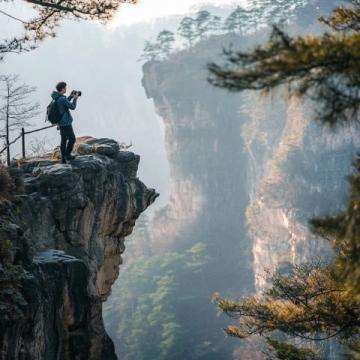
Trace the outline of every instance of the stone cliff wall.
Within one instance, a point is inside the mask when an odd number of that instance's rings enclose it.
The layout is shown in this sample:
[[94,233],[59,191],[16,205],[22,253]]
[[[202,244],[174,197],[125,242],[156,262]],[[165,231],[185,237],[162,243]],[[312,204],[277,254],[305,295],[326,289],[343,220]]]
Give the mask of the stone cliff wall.
[[[242,124],[245,120],[240,112],[242,101],[240,96],[213,88],[207,81],[206,63],[221,46],[221,42],[214,42],[202,42],[193,50],[179,52],[169,59],[161,62],[149,62],[144,65],[143,83],[147,96],[153,100],[155,109],[163,120],[165,131],[165,143],[170,169],[170,197],[168,205],[155,214],[150,230],[152,248],[159,252],[173,251],[180,253],[198,244],[204,247],[207,260],[201,266],[201,287],[194,286],[198,275],[194,274],[194,281],[183,285],[178,294],[179,298],[193,298],[192,302],[180,301],[177,307],[178,321],[191,334],[185,343],[189,351],[186,355],[174,355],[174,359],[186,358],[193,359],[229,359],[238,343],[229,341],[222,336],[221,330],[225,325],[225,319],[216,316],[216,310],[211,301],[212,294],[217,291],[226,296],[235,297],[248,295],[254,291],[253,265],[252,250],[245,224],[245,210],[249,200],[247,188],[247,177],[248,160],[244,150],[244,144],[240,135]],[[209,344],[209,349],[198,356],[191,341],[197,344]],[[186,314],[194,314],[195,321],[181,315],[182,306],[186,308]],[[181,344],[175,341],[174,349]]]
[[[118,143],[110,139],[78,138],[76,147],[78,156],[69,164],[64,165],[48,156],[26,160],[18,165],[23,173],[23,192],[15,195],[11,205],[4,204],[2,218],[7,229],[16,228],[17,241],[27,245],[13,254],[11,268],[17,270],[17,278],[10,290],[20,298],[15,322],[5,305],[0,313],[4,317],[0,327],[0,359],[116,359],[112,342],[105,332],[102,317],[102,302],[106,300],[119,273],[125,237],[130,234],[139,215],[159,196],[153,189],[148,189],[136,176],[140,156],[120,150]],[[5,274],[6,268],[0,268]]]
[[[249,201],[247,189],[247,172],[248,162],[240,132],[243,118],[239,111],[241,104],[241,97],[215,89],[207,82],[206,59],[213,52],[204,45],[192,51],[182,51],[167,61],[145,63],[144,69],[143,85],[149,98],[153,99],[156,110],[163,120],[165,128],[165,141],[171,177],[170,203],[156,214],[152,228],[152,236],[155,248],[163,249],[180,249],[201,240],[206,243],[209,255],[213,258],[212,269],[208,270],[207,278],[213,285],[209,291],[224,290],[230,293],[248,292],[253,287],[252,274],[252,255],[244,223],[245,208]],[[225,285],[223,278],[228,279]],[[228,284],[233,284],[232,290]]]
[[[249,190],[252,195],[246,213],[250,236],[253,244],[255,282],[257,291],[263,291],[267,282],[264,269],[273,272],[284,265],[310,261],[319,256],[324,257],[331,256],[330,246],[327,241],[317,238],[311,234],[308,224],[311,218],[335,213],[341,209],[346,195],[346,175],[351,174],[351,165],[359,145],[357,128],[351,127],[345,129],[331,130],[320,126],[313,121],[314,115],[310,104],[304,103],[295,97],[285,102],[279,98],[258,99],[255,93],[248,97],[250,105],[255,101],[268,111],[254,113],[249,105],[244,111],[251,114],[250,119],[243,127],[243,136],[246,140],[246,146],[250,159]],[[277,108],[277,116],[273,115]]]
[[[281,269],[289,269],[289,265],[332,256],[329,244],[325,240],[317,238],[310,232],[308,224],[312,217],[335,213],[342,208],[346,194],[346,177],[351,171],[351,165],[359,145],[358,129],[351,127],[335,131],[324,128],[315,122],[311,104],[302,102],[296,97],[284,99],[282,92],[265,98],[254,91],[235,95],[212,87],[207,82],[205,64],[211,57],[214,45],[208,41],[200,44],[190,51],[179,52],[163,62],[150,62],[144,65],[143,84],[149,98],[153,99],[155,108],[165,124],[165,141],[171,173],[171,194],[169,204],[157,213],[151,227],[152,247],[160,251],[164,249],[181,249],[185,243],[200,239],[210,245],[207,252],[215,259],[207,273],[205,282],[209,284],[209,291],[220,291],[222,295],[237,298],[252,291],[262,292],[268,285],[267,273]],[[257,346],[251,343],[246,351],[251,358],[256,358]],[[242,350],[233,352],[233,359],[243,359]],[[337,354],[329,348],[327,355],[330,359],[335,359]],[[229,354],[217,353],[218,358],[229,358]],[[189,285],[189,294],[193,291]]]

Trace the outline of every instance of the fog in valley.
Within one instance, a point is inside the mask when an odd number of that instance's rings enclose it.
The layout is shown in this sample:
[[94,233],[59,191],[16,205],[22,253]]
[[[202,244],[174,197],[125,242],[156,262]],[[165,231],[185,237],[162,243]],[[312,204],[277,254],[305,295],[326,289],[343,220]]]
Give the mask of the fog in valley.
[[[330,244],[309,232],[308,223],[311,218],[342,210],[346,196],[346,179],[359,144],[358,129],[329,131],[313,121],[313,104],[308,100],[287,96],[283,90],[266,97],[250,91],[239,93],[216,88],[209,83],[207,64],[214,61],[222,61],[221,50],[230,44],[245,51],[267,40],[273,22],[279,22],[284,16],[283,26],[292,34],[321,33],[324,27],[316,20],[340,1],[293,0],[288,7],[275,0],[268,2],[267,10],[260,10],[247,18],[249,27],[241,32],[224,29],[223,21],[240,5],[245,6],[245,1],[204,4],[200,1],[190,1],[170,11],[164,4],[159,17],[144,5],[149,17],[136,15],[134,10],[125,9],[108,25],[66,21],[59,30],[56,37],[42,42],[36,50],[19,55],[9,54],[1,64],[1,73],[19,74],[26,83],[37,88],[33,98],[40,103],[41,112],[32,122],[34,128],[45,126],[45,110],[56,83],[61,80],[68,82],[68,90],[82,90],[82,95],[74,112],[74,129],[77,136],[107,137],[132,146],[128,149],[141,156],[137,177],[160,194],[160,198],[137,220],[133,234],[127,238],[120,273],[103,308],[105,327],[113,342],[119,359],[136,360],[264,360],[264,341],[257,337],[241,341],[224,335],[223,328],[237,322],[219,313],[211,297],[218,292],[222,296],[237,299],[264,291],[270,285],[264,270],[277,271],[321,255],[331,256]],[[171,53],[152,59],[142,60],[144,41],[155,41],[159,32],[165,29],[176,33],[183,16],[195,16],[199,9],[205,9],[222,21],[188,47],[177,34]],[[30,153],[40,142],[42,150],[51,151],[59,142],[59,135],[55,127],[28,137],[26,150]],[[321,350],[327,360],[338,359],[338,346],[328,340]],[[19,155],[21,148],[15,146],[12,155]],[[127,19],[134,14],[134,22]]]

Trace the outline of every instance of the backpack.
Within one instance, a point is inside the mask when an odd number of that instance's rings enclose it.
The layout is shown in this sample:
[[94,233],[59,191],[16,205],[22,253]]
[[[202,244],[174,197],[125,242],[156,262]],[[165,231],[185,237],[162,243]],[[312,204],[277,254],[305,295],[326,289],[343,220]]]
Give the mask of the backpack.
[[48,121],[52,124],[54,125],[59,123],[61,119],[63,114],[60,113],[59,108],[57,104],[57,100],[52,100],[50,104],[47,106],[46,117],[46,121]]

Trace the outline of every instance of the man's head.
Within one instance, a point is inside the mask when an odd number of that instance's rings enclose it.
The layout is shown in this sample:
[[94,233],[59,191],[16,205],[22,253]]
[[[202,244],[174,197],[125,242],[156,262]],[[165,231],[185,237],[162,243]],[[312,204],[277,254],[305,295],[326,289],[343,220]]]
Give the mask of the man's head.
[[66,93],[66,89],[67,85],[65,82],[60,82],[56,85],[56,89],[59,93],[64,94]]

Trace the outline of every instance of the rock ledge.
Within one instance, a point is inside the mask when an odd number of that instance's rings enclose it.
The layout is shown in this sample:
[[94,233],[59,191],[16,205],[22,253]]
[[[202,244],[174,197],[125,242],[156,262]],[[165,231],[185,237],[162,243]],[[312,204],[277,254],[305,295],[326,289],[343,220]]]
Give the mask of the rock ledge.
[[75,148],[76,158],[67,164],[59,164],[57,148],[52,154],[19,162],[16,169],[23,174],[23,192],[15,196],[14,203],[7,212],[8,228],[15,227],[22,244],[22,253],[14,256],[14,264],[21,263],[27,275],[23,280],[24,318],[16,322],[0,324],[0,353],[2,359],[22,359],[25,353],[27,359],[116,359],[113,344],[104,329],[102,317],[102,302],[106,300],[119,273],[125,237],[130,234],[139,215],[154,202],[158,195],[154,189],[149,189],[136,177],[140,157],[132,152],[121,151],[119,144],[113,139],[78,138]]

